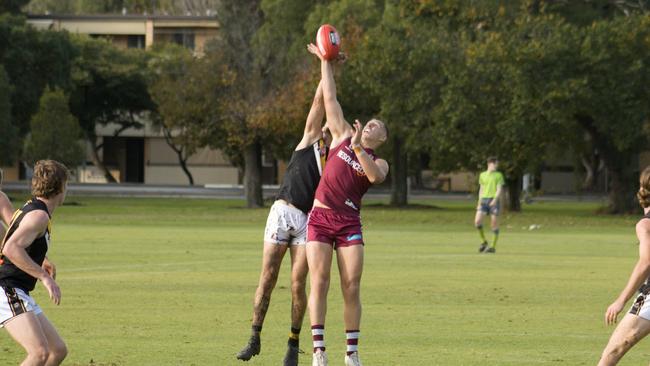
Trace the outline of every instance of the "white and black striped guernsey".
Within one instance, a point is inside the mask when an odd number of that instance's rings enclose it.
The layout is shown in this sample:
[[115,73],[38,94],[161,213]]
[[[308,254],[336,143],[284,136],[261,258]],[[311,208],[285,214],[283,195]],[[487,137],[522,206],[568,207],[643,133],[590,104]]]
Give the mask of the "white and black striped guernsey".
[[284,200],[291,204],[305,213],[308,213],[313,204],[315,192],[321,177],[325,164],[328,152],[328,148],[322,139],[309,146],[303,149],[293,151],[293,153],[284,176],[283,181],[276,198]]
[[[27,213],[37,210],[45,211],[50,216],[48,209],[45,203],[35,198],[31,198],[20,210],[17,210],[14,214],[8,230],[0,246],[0,286],[8,288],[19,288],[26,292],[32,291],[34,289],[37,279],[26,273],[13,264],[10,260],[1,254],[2,249],[7,241],[19,227],[20,223]],[[26,251],[30,258],[40,266],[44,260],[48,249],[51,227],[48,221],[48,227],[44,235],[34,240],[26,249]]]

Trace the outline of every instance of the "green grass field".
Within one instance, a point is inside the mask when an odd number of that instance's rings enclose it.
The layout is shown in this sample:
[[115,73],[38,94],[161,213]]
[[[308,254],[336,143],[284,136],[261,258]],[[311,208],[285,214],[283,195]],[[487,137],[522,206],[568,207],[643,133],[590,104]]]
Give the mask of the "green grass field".
[[[504,214],[497,255],[478,255],[478,236],[472,226],[474,201],[422,201],[414,208],[399,210],[371,204],[364,207],[366,258],[362,289],[364,310],[360,351],[365,366],[474,365],[594,365],[612,330],[604,325],[603,313],[624,285],[637,258],[637,241],[634,235],[635,217],[611,217],[592,214],[598,209],[595,203],[537,203],[525,206],[523,214]],[[261,355],[244,364],[233,358],[249,336],[252,299],[259,275],[263,230],[268,209],[246,210],[241,201],[169,199],[69,198],[70,203],[55,212],[53,242],[49,255],[59,268],[58,282],[63,293],[61,306],[53,306],[39,283],[33,295],[64,337],[70,350],[66,365],[275,365],[281,365],[289,329],[289,263],[286,257],[263,332]],[[341,312],[342,302],[337,277],[332,277],[326,338],[331,365],[342,365],[345,346]],[[3,330],[0,340],[0,365],[17,365],[24,354]],[[638,365],[650,362],[650,345],[644,340],[625,357],[621,365]],[[301,357],[301,365],[311,365],[309,319],[305,319],[300,345],[309,353]],[[531,224],[542,225],[538,230],[528,230]]]

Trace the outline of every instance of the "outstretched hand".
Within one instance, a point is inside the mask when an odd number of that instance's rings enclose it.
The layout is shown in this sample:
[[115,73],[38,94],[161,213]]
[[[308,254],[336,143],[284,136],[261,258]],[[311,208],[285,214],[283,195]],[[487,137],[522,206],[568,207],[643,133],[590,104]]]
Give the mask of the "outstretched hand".
[[353,126],[354,128],[354,133],[351,139],[351,144],[353,147],[361,144],[362,130],[363,132],[362,126],[359,120],[357,119],[356,119]]
[[307,50],[311,53],[315,55],[322,61],[324,60],[324,56],[320,51],[320,50],[315,44],[311,43],[307,45]]

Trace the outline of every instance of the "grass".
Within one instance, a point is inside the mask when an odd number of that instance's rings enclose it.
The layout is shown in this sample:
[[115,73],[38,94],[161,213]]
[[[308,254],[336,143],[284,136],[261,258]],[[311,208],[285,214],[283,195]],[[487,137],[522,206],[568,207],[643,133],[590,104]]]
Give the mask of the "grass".
[[[525,206],[522,214],[504,214],[497,255],[478,255],[478,235],[472,227],[474,201],[424,201],[412,209],[392,209],[374,202],[364,208],[363,221],[367,246],[362,292],[364,310],[360,351],[365,365],[594,365],[613,329],[603,326],[604,311],[624,285],[638,255],[634,229],[637,218],[595,215],[596,203],[537,203]],[[63,206],[55,214],[51,258],[58,266],[63,297],[61,306],[51,304],[40,284],[32,294],[65,339],[71,352],[64,365],[242,365],[233,356],[245,344],[250,329],[251,304],[261,265],[261,239],[268,209],[245,210],[241,201],[69,197],[78,204]],[[287,257],[264,326],[262,352],[249,365],[280,365],[289,329],[289,263]],[[344,338],[338,278],[332,277],[326,339],[332,365],[343,364]],[[18,364],[24,353],[4,331],[0,337],[0,365]],[[643,341],[624,358],[620,365],[646,364],[650,358],[649,342]],[[301,358],[301,365],[310,365],[310,336],[307,318],[300,341],[308,354]],[[534,223],[540,229],[528,230]]]

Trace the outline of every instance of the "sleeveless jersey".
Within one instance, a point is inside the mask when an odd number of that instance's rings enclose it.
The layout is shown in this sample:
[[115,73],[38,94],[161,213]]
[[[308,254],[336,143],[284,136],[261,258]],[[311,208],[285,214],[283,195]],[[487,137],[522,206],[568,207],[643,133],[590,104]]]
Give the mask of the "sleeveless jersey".
[[[327,167],[324,172],[320,183],[316,192],[316,198],[325,205],[340,214],[353,215],[359,215],[361,207],[361,201],[363,196],[372,184],[371,184],[351,147],[351,138],[347,138],[334,149],[330,152]],[[376,160],[373,149],[364,149],[373,160]]]
[[305,213],[308,213],[313,204],[315,191],[321,178],[322,172],[326,161],[328,149],[321,138],[320,140],[305,148],[294,151],[290,160],[277,196],[278,199],[283,199]]
[[[4,287],[19,288],[26,292],[32,291],[34,289],[37,279],[26,273],[13,264],[8,258],[0,254],[0,286]],[[19,210],[15,212],[7,232],[0,246],[0,253],[5,244],[14,233],[27,213],[38,210],[45,211],[50,216],[46,204],[34,197]],[[36,239],[25,249],[30,258],[40,266],[44,260],[49,246],[51,227],[50,221],[48,227],[44,235]]]

